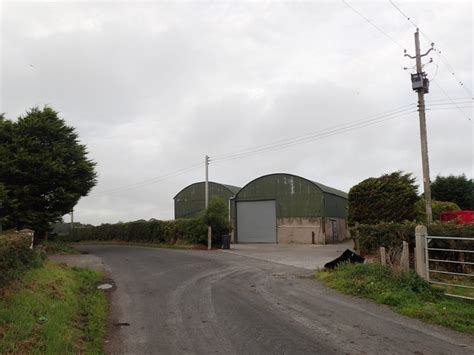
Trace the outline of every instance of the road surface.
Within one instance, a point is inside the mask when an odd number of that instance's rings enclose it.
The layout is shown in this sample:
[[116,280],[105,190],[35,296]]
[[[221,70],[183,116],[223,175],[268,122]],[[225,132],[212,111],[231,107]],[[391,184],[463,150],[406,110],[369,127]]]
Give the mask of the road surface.
[[106,349],[108,353],[142,354],[374,354],[474,354],[474,342],[472,338],[395,314],[386,307],[372,304],[363,300],[341,295],[308,278],[308,270],[220,252],[189,251],[117,246],[97,246],[87,245],[79,248],[101,258],[116,285],[116,289],[112,294],[112,312]]

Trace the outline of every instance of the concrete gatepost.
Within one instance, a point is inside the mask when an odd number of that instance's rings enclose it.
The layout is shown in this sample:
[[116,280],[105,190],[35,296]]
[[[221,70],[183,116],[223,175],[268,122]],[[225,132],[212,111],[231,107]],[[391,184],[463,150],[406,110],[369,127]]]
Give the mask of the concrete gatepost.
[[415,251],[416,269],[417,274],[424,279],[428,281],[427,273],[427,269],[426,250],[425,252],[426,246],[426,238],[428,234],[426,226],[422,225],[418,225],[415,230],[416,247]]
[[400,266],[403,271],[409,271],[409,244],[405,241],[403,241],[403,246],[400,261]]
[[386,266],[386,251],[385,247],[380,247],[380,252],[381,264],[382,266]]
[[[356,252],[360,253],[360,249],[359,232],[358,228],[359,226],[359,222],[356,222],[355,224],[353,240],[354,242],[354,248]],[[351,237],[350,234],[349,229],[346,230],[349,232],[349,238]]]
[[19,231],[19,233],[23,234],[31,238],[30,249],[33,249],[34,243],[34,230],[28,229],[23,229]]

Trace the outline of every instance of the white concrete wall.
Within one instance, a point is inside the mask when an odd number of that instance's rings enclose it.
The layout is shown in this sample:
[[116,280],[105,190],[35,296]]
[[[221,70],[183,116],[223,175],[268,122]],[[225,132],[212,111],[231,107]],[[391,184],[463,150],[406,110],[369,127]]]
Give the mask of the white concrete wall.
[[[277,220],[277,237],[278,243],[287,244],[295,243],[296,244],[323,244],[329,244],[333,243],[333,225],[332,220],[336,222],[337,235],[334,239],[334,242],[342,242],[350,237],[346,221],[345,219],[335,218],[325,218],[324,220],[321,218],[282,218]],[[326,225],[322,229],[323,223]]]
[[314,238],[314,244],[324,244],[325,240],[321,226],[321,218],[314,218],[310,219],[306,218],[282,218],[277,220],[277,237],[278,243],[289,244],[289,243],[306,244],[312,244]]

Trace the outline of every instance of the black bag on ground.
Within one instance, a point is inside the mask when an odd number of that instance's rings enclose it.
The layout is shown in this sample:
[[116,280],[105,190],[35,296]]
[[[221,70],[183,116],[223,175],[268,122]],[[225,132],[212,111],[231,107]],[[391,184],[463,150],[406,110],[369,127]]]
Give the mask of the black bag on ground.
[[346,249],[341,256],[325,264],[324,267],[327,269],[333,269],[340,264],[344,262],[355,263],[364,263],[365,259],[359,255],[358,255],[354,252],[348,249]]

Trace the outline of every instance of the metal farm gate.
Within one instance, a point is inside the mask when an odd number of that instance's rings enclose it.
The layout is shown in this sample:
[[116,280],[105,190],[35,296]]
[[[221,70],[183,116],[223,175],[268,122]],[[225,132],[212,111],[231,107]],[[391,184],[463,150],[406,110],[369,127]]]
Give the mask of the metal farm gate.
[[[425,236],[425,244],[426,278],[428,282],[439,285],[469,289],[474,289],[474,247],[473,249],[474,238],[451,237],[443,236]],[[460,298],[474,300],[474,297],[469,296],[457,295],[450,293],[445,293],[445,295]],[[439,277],[434,277],[434,275],[446,275],[451,277],[447,280]],[[457,255],[456,260],[448,259],[446,255]],[[430,242],[437,241],[438,245],[430,247]],[[439,252],[444,252],[445,258],[439,258]],[[468,281],[460,284],[461,280]],[[453,242],[457,242],[455,246]]]

